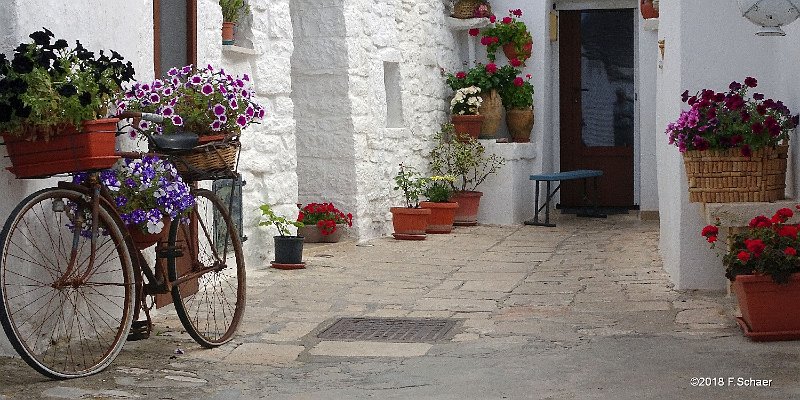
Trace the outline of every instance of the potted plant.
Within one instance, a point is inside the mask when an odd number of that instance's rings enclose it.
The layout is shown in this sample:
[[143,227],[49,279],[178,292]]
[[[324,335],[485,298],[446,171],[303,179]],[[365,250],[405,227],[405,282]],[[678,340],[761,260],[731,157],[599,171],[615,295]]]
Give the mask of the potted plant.
[[397,239],[404,240],[424,240],[426,236],[427,223],[428,217],[431,213],[431,209],[426,209],[420,208],[419,199],[421,193],[427,181],[412,167],[400,163],[400,169],[394,179],[396,185],[393,189],[402,191],[405,199],[406,207],[391,207],[392,219],[394,230],[393,236]]
[[530,81],[531,75],[527,74],[525,79],[519,76],[501,90],[501,96],[503,104],[506,110],[506,124],[514,142],[529,142],[532,128],[534,123],[533,102],[534,89]]
[[453,12],[452,16],[455,18],[462,19],[477,18],[488,17],[491,13],[491,7],[488,1],[482,0],[457,0],[453,7]]
[[479,88],[482,100],[477,113],[483,117],[480,134],[484,138],[495,138],[502,116],[502,102],[498,91],[506,85],[520,72],[511,65],[500,67],[493,63],[489,63],[485,65],[479,63],[467,71],[461,71],[454,73],[446,74],[446,81],[449,87],[455,91],[473,86]]
[[19,44],[11,61],[0,53],[0,127],[12,165],[9,170],[19,178],[35,177],[93,169],[110,168],[119,159],[115,155],[115,136],[117,119],[107,118],[110,99],[118,94],[121,85],[133,78],[134,70],[130,62],[124,63],[124,58],[114,51],[93,53],[84,48],[77,40],[73,48],[63,39],[55,40],[51,31],[45,29],[28,35],[34,42]]
[[[797,317],[796,310],[800,309],[800,258],[797,254],[800,248],[799,225],[786,223],[794,214],[791,209],[781,208],[772,217],[758,216],[750,221],[749,226],[728,238],[729,246],[723,260],[726,270],[726,277],[733,282],[733,290],[736,295],[742,315],[737,321],[747,336],[754,340],[779,340],[800,339],[800,321]],[[700,232],[713,247],[717,241],[719,230],[717,225],[708,225]]]
[[207,171],[232,170],[240,147],[238,139],[243,129],[262,120],[266,110],[254,100],[254,93],[250,77],[246,74],[240,77],[228,74],[223,70],[210,66],[196,70],[189,65],[181,68],[170,68],[165,79],[157,79],[151,82],[136,82],[117,104],[119,112],[129,109],[157,114],[164,117],[164,123],[155,124],[145,121],[139,122],[138,130],[150,135],[171,134],[178,132],[191,132],[199,135],[199,146],[182,157],[183,162],[175,164],[179,171],[186,176],[201,175]]
[[482,103],[483,99],[479,96],[481,89],[475,86],[470,86],[456,90],[451,103],[451,120],[457,132],[475,138],[479,136],[481,131],[481,127],[484,117],[479,114],[478,110]]
[[644,19],[658,18],[659,16],[658,0],[640,0],[640,10],[641,14]]
[[685,168],[689,184],[689,202],[727,202],[748,201],[769,202],[782,199],[784,195],[789,133],[797,126],[800,117],[792,115],[783,102],[765,98],[763,94],[755,93],[748,99],[748,89],[757,87],[757,79],[748,76],[743,83],[731,82],[728,92],[716,92],[706,88],[691,97],[687,89],[682,95],[682,100],[691,107],[681,112],[679,118],[668,126],[666,131],[670,143],[676,146],[683,155]]
[[320,242],[331,243],[339,242],[345,230],[345,226],[352,227],[352,221],[353,217],[351,213],[345,214],[337,208],[331,203],[311,203],[301,208],[297,221],[304,223],[303,227],[298,228],[298,235],[305,237],[305,243],[316,243]]
[[532,50],[532,38],[530,33],[527,28],[526,24],[518,19],[523,15],[520,9],[509,10],[509,15],[503,18],[499,22],[491,20],[492,24],[481,31],[482,35],[481,44],[486,46],[487,54],[487,58],[492,61],[496,61],[496,52],[498,48],[502,47],[504,53],[509,61],[517,60],[522,65],[531,56]]
[[451,199],[459,204],[453,225],[460,226],[471,226],[477,224],[477,216],[480,203],[481,192],[476,191],[477,187],[490,175],[497,172],[505,163],[505,159],[495,154],[487,156],[484,147],[477,140],[470,138],[457,138],[454,132],[452,124],[444,124],[441,131],[435,136],[436,144],[429,154],[430,169],[434,173],[440,175],[451,175],[455,177],[455,182],[450,183],[451,187],[455,192]]
[[[156,244],[169,230],[169,222],[187,217],[195,204],[194,198],[190,193],[190,188],[182,179],[173,165],[168,161],[155,156],[145,156],[140,159],[122,159],[111,169],[100,172],[100,182],[110,193],[119,214],[126,226],[137,248],[141,250]],[[73,176],[73,183],[82,183],[87,179],[88,173],[82,172]]]
[[305,225],[301,221],[291,220],[276,214],[268,204],[262,204],[260,208],[262,216],[259,226],[273,226],[278,230],[279,236],[274,236],[275,256],[275,260],[271,262],[272,267],[278,269],[300,269],[305,268],[305,264],[302,260],[304,237],[299,235],[290,235],[289,226],[293,226],[299,228]]
[[219,0],[219,4],[221,8],[223,17],[222,34],[222,45],[232,45],[235,43],[234,34],[234,27],[241,17],[248,15],[250,12],[249,5],[245,3],[245,0]]
[[423,193],[428,200],[424,202],[420,202],[420,206],[424,209],[430,209],[431,213],[428,219],[428,224],[426,229],[426,233],[437,234],[451,233],[456,211],[458,208],[458,203],[450,201],[453,191],[451,184],[455,181],[455,177],[448,175],[438,175],[427,178]]

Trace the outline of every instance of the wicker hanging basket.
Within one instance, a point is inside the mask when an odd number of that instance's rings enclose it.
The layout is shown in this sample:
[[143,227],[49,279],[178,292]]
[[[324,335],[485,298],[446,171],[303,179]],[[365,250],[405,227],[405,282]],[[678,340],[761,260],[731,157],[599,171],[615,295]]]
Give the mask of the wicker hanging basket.
[[212,179],[229,178],[233,175],[235,175],[236,163],[240,147],[240,143],[237,138],[209,142],[197,146],[187,153],[172,158],[178,171],[183,178],[188,181],[196,181]]
[[739,149],[710,150],[702,151],[694,150],[685,152],[683,156],[689,188],[689,201],[707,203],[754,202],[770,202],[784,199],[786,169],[787,165],[788,144],[753,151],[751,157],[742,156]]
[[475,16],[475,9],[482,4],[482,0],[459,0],[454,4],[453,18],[463,19],[474,18]]

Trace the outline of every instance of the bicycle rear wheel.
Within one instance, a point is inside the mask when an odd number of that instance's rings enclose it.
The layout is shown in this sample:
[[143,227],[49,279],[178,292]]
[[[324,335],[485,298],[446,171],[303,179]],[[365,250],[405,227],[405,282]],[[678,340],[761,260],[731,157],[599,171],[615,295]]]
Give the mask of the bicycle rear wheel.
[[168,257],[168,275],[173,285],[172,294],[175,309],[183,325],[192,338],[204,347],[216,347],[231,340],[245,310],[245,268],[240,238],[224,203],[211,191],[204,189],[196,189],[191,192],[197,201],[187,223],[172,223],[168,242],[169,248],[181,249],[182,257]]
[[[134,302],[134,281],[132,265],[122,232],[112,213],[102,203],[99,210],[94,265],[90,269],[91,241],[91,210],[83,194],[73,190],[50,188],[34,193],[21,202],[8,218],[0,235],[0,322],[10,342],[25,362],[42,374],[55,379],[82,377],[96,373],[107,367],[121,350],[131,325]],[[70,269],[70,259],[74,253],[75,261]]]

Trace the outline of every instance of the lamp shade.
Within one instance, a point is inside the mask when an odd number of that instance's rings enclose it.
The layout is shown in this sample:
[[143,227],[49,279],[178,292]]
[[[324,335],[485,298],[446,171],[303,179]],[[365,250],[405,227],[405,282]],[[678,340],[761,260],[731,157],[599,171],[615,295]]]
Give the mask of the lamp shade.
[[739,5],[742,15],[753,23],[762,27],[756,34],[760,36],[786,36],[780,27],[792,22],[800,16],[800,0],[738,0]]

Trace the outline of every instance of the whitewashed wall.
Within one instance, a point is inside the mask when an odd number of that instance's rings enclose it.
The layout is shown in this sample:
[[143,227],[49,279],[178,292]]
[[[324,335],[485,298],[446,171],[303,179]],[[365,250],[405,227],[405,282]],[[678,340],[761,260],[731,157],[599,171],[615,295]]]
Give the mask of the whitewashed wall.
[[[663,132],[668,124],[676,119],[681,109],[680,93],[687,88],[692,92],[705,88],[724,90],[732,80],[742,81],[748,75],[759,79],[758,91],[777,99],[784,99],[792,110],[798,110],[798,86],[791,73],[797,61],[797,52],[791,58],[788,51],[797,37],[767,38],[754,36],[755,28],[750,22],[741,17],[735,2],[719,1],[686,0],[679,2],[661,2],[659,36],[666,40],[664,66],[658,73],[658,98],[657,131]],[[722,262],[698,235],[705,223],[701,204],[688,202],[687,184],[681,156],[675,147],[669,145],[663,137],[657,143],[658,177],[661,223],[661,250],[665,268],[678,289],[704,288],[709,289],[723,289],[726,284]]]

